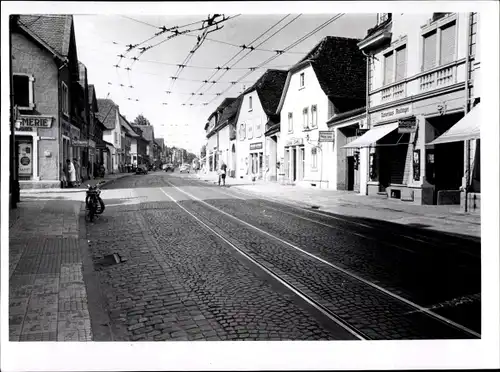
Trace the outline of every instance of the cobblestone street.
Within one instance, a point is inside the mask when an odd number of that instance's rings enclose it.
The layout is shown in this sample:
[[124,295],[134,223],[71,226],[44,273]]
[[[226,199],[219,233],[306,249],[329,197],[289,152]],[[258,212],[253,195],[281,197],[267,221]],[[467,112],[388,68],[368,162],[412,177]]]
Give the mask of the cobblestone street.
[[[87,240],[111,321],[113,336],[118,340],[288,340],[477,338],[480,333],[480,242],[439,233],[423,234],[418,241],[409,239],[391,224],[373,220],[370,225],[358,224],[352,219],[343,220],[244,195],[233,190],[203,183],[188,176],[156,172],[146,175],[133,175],[117,180],[103,190],[103,198],[108,206],[103,216],[87,226]],[[115,253],[121,262],[104,263]]]

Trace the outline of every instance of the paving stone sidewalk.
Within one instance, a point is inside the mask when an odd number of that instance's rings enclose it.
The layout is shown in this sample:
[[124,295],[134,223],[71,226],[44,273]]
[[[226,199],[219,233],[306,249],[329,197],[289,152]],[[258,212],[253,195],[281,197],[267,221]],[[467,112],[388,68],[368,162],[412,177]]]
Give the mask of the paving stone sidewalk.
[[55,200],[50,201],[32,200],[19,203],[18,208],[10,211],[9,230],[9,341],[92,341],[92,335],[86,288],[83,278],[81,253],[79,247],[79,219],[82,201]]
[[232,185],[233,189],[256,195],[269,197],[309,208],[313,206],[319,207],[319,210],[346,216],[378,220],[408,225],[419,226],[438,231],[477,238],[481,237],[481,217],[479,212],[463,213],[458,205],[449,205],[438,206],[430,205],[416,205],[404,202],[361,195],[354,192],[307,188],[303,187],[266,182],[255,182],[255,184],[244,184],[240,181],[236,184]]

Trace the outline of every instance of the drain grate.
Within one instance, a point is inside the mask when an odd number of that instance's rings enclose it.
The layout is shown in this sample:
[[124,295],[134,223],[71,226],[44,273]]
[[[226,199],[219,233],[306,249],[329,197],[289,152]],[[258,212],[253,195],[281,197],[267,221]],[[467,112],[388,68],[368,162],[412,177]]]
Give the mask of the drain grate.
[[106,255],[100,259],[97,260],[94,265],[96,270],[97,270],[114,265],[125,262],[127,261],[121,257],[118,253],[112,253],[114,254]]

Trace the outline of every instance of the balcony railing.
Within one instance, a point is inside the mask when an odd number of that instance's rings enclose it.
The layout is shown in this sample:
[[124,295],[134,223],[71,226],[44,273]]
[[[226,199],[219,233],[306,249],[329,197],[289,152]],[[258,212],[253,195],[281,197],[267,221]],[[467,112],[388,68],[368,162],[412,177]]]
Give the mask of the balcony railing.
[[391,87],[386,88],[381,91],[381,98],[382,102],[384,102],[398,99],[406,97],[406,82],[402,82],[402,83],[395,85],[389,86]]
[[456,66],[449,66],[438,70],[433,71],[420,77],[419,82],[420,87],[420,91],[425,91],[449,85],[455,83],[456,70]]

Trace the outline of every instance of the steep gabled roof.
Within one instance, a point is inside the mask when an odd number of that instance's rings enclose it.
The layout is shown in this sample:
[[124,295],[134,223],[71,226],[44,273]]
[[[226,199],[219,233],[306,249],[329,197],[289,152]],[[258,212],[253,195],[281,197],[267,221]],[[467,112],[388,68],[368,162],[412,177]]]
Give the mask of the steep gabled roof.
[[119,107],[110,99],[97,99],[98,109],[99,111],[97,115],[100,121],[103,123],[107,130],[111,130],[115,128],[116,122],[116,114]]
[[149,142],[152,142],[154,139],[154,129],[152,125],[136,125],[136,127],[140,128],[142,131],[142,137]]
[[124,127],[128,135],[132,137],[139,137],[139,135],[133,130],[131,126],[128,122],[125,117],[120,114],[119,113],[119,117],[120,125]]
[[158,138],[155,138],[155,142],[161,147],[163,148],[164,146],[164,138],[160,138],[162,137]]
[[365,58],[357,45],[359,39],[348,38],[332,36],[327,36],[318,43],[306,56],[290,69],[285,87],[277,111],[281,110],[288,88],[291,76],[300,69],[310,64],[314,71],[321,87],[324,93],[331,99],[339,98],[343,99],[366,100],[366,62]]
[[95,88],[93,84],[89,84],[88,87],[88,102],[91,107],[91,110],[97,113],[98,112],[98,108],[95,90]]
[[73,15],[20,15],[18,19],[18,24],[31,34],[42,40],[51,50],[55,52],[61,57],[68,57],[71,38],[71,32],[73,24]]
[[231,124],[237,120],[237,115],[239,114],[239,110],[242,102],[243,95],[241,95],[234,99],[233,99],[232,103],[227,106],[223,111],[221,116],[215,128],[216,129],[221,126],[225,124],[226,120],[227,121]]
[[272,115],[275,113],[281,97],[288,73],[288,71],[283,70],[269,69],[249,88],[242,94],[250,93],[252,91],[256,89],[260,102],[267,116]]

